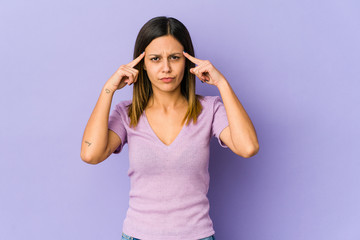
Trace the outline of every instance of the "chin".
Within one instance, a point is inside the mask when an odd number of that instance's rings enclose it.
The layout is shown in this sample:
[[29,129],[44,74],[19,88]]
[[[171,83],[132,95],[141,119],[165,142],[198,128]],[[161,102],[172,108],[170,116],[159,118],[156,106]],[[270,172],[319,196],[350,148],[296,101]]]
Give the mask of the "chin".
[[154,89],[154,86],[158,89],[161,90],[169,92],[169,91],[172,92],[176,90],[178,88],[180,88],[181,84],[182,83],[178,83],[178,84],[174,82],[166,83],[164,83],[160,82],[160,83],[155,85],[153,83],[152,86]]

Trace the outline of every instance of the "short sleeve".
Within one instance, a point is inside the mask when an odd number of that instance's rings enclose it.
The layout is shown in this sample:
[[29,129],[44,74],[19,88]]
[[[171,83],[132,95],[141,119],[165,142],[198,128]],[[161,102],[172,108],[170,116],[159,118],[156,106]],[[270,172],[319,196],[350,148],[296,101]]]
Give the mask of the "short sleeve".
[[120,153],[123,147],[127,142],[127,133],[124,122],[124,118],[127,117],[126,113],[125,104],[121,103],[119,103],[111,113],[109,117],[108,128],[108,129],[113,131],[118,135],[121,140],[121,145],[120,143],[119,147],[113,152],[117,154]]
[[219,136],[222,131],[229,125],[228,122],[226,111],[224,105],[221,100],[220,96],[215,96],[213,104],[213,113],[212,132],[212,136],[215,136],[218,140],[219,144],[224,148],[229,148],[220,140]]

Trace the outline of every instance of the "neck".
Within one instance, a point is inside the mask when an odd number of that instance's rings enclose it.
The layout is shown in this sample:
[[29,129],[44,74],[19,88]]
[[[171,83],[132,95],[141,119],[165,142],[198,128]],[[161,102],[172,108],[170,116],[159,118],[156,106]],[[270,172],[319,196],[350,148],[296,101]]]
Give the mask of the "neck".
[[150,97],[149,102],[149,107],[162,110],[162,111],[166,112],[169,110],[173,110],[178,108],[184,106],[184,104],[188,104],[186,98],[182,95],[180,91],[175,91],[177,92],[153,92],[153,95]]

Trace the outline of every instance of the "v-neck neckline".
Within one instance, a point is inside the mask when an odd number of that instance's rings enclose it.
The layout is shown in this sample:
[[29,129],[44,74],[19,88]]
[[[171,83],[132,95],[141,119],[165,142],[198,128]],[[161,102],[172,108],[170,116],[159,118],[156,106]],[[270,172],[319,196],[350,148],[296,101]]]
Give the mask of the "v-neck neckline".
[[144,109],[143,113],[145,121],[148,127],[152,133],[152,134],[157,140],[161,145],[167,148],[169,148],[175,145],[180,137],[181,137],[182,133],[183,133],[186,126],[186,122],[185,122],[180,131],[177,135],[175,139],[168,145],[167,145],[162,141],[161,140],[157,135],[151,126],[146,115],[145,111]]

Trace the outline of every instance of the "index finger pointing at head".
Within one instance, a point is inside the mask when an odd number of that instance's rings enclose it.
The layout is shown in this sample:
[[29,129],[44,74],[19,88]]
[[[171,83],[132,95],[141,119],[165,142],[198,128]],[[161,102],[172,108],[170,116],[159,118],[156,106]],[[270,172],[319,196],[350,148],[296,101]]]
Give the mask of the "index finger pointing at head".
[[192,62],[198,65],[202,64],[201,63],[201,60],[196,58],[185,52],[182,53],[186,56],[184,57],[186,57]]
[[133,68],[134,67],[141,61],[145,54],[145,50],[144,52],[139,55],[139,56],[129,63],[126,65]]

